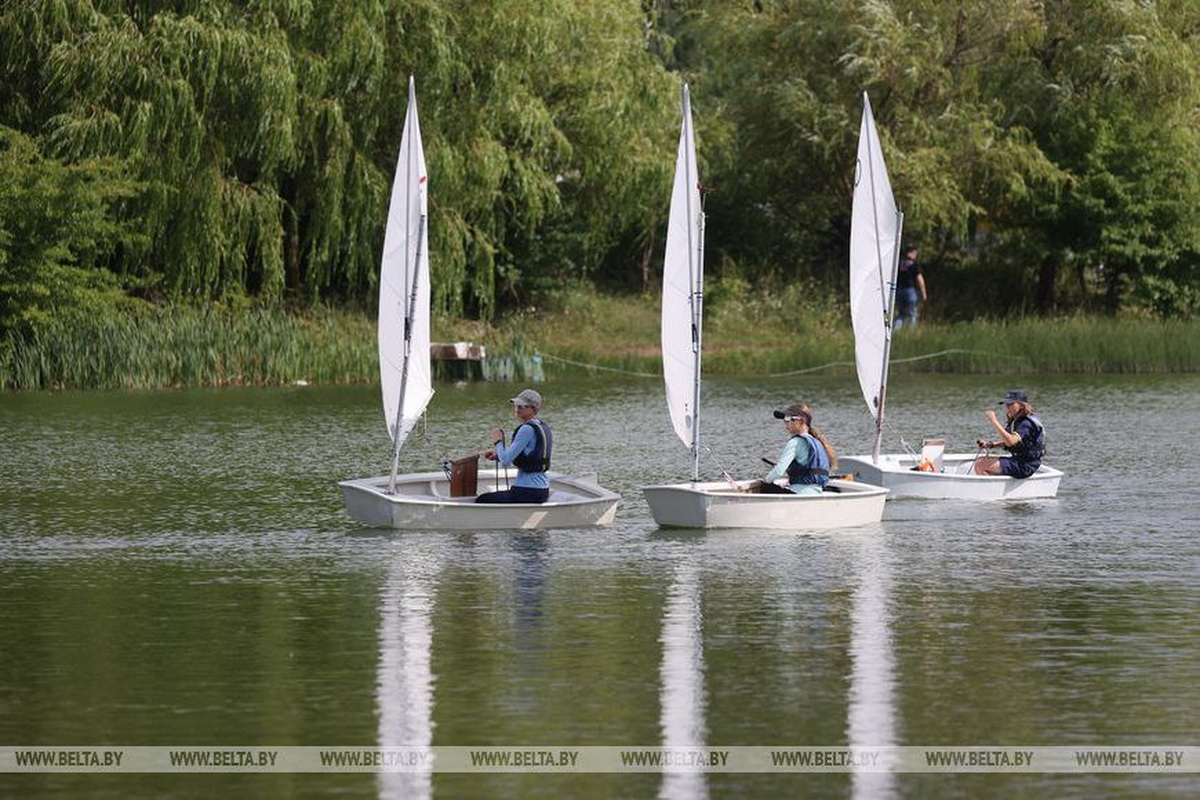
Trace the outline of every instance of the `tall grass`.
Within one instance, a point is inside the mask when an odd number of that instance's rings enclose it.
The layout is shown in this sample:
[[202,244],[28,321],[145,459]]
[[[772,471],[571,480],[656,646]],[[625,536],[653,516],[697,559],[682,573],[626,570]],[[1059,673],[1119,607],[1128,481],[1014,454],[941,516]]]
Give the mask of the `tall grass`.
[[171,387],[286,384],[302,380],[325,383],[341,383],[365,380],[378,373],[373,322],[362,315],[325,311],[293,315],[280,310],[229,311],[177,307],[95,318],[56,320],[38,329],[35,334],[14,338],[0,352],[0,386],[8,388],[166,388]]
[[[0,387],[22,389],[77,388],[145,388],[289,384],[300,380],[328,384],[376,382],[378,373],[373,314],[325,309],[295,314],[277,310],[239,311],[183,307],[51,323],[32,336],[0,341]],[[1193,320],[1118,319],[1082,316],[1059,319],[1033,319],[921,325],[920,329],[898,331],[894,338],[892,372],[1019,373],[1180,373],[1200,371],[1200,324]],[[610,369],[642,375],[660,375],[658,302],[655,297],[615,298],[580,292],[563,296],[552,308],[529,310],[490,326],[463,320],[437,319],[434,323],[434,340],[470,340],[486,345],[491,356],[527,356],[540,352],[550,375]],[[706,375],[779,375],[812,371],[853,372],[853,335],[846,311],[819,300],[810,286],[753,294],[736,285],[717,284],[706,298],[703,365]]]
[[[1077,316],[1051,319],[985,320],[947,324],[922,323],[918,329],[896,331],[893,340],[892,372],[1021,373],[1185,373],[1200,370],[1200,325],[1197,321]],[[706,375],[775,375],[809,372],[854,372],[854,335],[846,310],[821,298],[813,287],[791,287],[758,294],[720,289],[707,295],[702,364]],[[621,299],[591,295],[575,297],[561,309],[506,321],[492,347],[535,342],[541,353],[560,359],[556,370],[580,369],[579,364],[645,374],[659,372],[659,313],[656,298]],[[509,326],[519,327],[520,335],[512,334]]]
[[1080,316],[1055,319],[1027,319],[1012,321],[979,321],[940,326],[925,326],[915,331],[899,331],[894,338],[893,369],[926,372],[989,373],[1015,372],[1092,374],[1169,373],[1195,372],[1200,364],[1200,325],[1195,321]]

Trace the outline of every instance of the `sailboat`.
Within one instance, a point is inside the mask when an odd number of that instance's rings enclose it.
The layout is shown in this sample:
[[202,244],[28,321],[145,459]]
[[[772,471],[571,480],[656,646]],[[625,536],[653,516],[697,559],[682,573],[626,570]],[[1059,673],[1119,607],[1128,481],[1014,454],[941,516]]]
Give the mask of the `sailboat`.
[[516,475],[514,470],[469,470],[469,480],[456,480],[452,470],[397,475],[400,449],[433,397],[430,343],[431,291],[427,228],[428,211],[427,174],[418,118],[414,79],[409,78],[407,111],[390,202],[379,283],[378,342],[383,406],[386,425],[392,442],[390,474],[339,482],[347,512],[356,520],[372,527],[470,530],[572,528],[611,524],[620,496],[600,486],[593,477],[549,473],[550,495],[546,504],[474,504],[476,494],[501,489]]
[[855,357],[860,388],[876,427],[871,455],[839,456],[840,465],[863,481],[889,488],[894,495],[942,499],[988,500],[1050,498],[1056,495],[1062,472],[1043,464],[1035,474],[1025,479],[974,474],[974,464],[979,455],[944,453],[945,439],[926,439],[921,453],[880,454],[892,337],[892,324],[903,217],[895,203],[868,96],[864,93],[852,210],[849,273],[851,314],[855,335]]
[[814,495],[757,494],[747,491],[755,481],[700,482],[699,478],[704,220],[696,158],[689,89],[685,83],[682,90],[682,120],[669,218],[664,268],[661,319],[662,358],[668,410],[677,436],[691,451],[692,479],[685,483],[642,487],[656,524],[666,527],[717,528],[758,528],[788,530],[819,530],[880,522],[887,490],[855,481],[831,480],[825,492]]

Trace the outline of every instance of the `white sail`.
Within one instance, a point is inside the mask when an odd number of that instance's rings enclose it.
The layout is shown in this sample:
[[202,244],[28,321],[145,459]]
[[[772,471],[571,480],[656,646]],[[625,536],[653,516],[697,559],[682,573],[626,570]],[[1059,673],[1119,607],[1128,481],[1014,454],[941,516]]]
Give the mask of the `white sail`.
[[410,76],[407,113],[389,206],[379,285],[378,343],[383,404],[387,427],[397,452],[427,406],[433,394],[430,355],[430,276],[427,229],[427,174],[418,120],[414,81]]
[[682,95],[683,118],[681,127],[669,219],[664,264],[661,321],[662,354],[667,403],[675,433],[693,452],[694,466],[698,455],[697,451],[703,272],[703,227],[698,174],[688,86],[684,84]]
[[858,147],[852,210],[849,267],[850,303],[856,346],[856,366],[862,393],[877,426],[876,455],[882,431],[882,414],[885,397],[891,340],[891,324],[902,217],[897,210],[868,97],[863,93],[864,106]]

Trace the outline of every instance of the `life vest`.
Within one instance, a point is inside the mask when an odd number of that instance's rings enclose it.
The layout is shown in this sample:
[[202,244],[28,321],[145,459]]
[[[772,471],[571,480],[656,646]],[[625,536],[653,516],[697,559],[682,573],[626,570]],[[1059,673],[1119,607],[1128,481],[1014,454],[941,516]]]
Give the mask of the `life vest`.
[[519,470],[529,473],[540,473],[549,471],[553,442],[553,435],[551,427],[539,419],[533,418],[519,426],[514,432],[514,440],[521,427],[528,425],[535,431],[535,444],[532,452],[528,454],[522,453],[513,458],[512,462]]
[[810,434],[796,435],[805,439],[809,446],[809,456],[807,464],[801,464],[794,458],[787,468],[787,475],[791,484],[803,484],[824,486],[829,480],[829,470],[830,464],[828,454],[820,441]]
[[[1032,434],[1028,437],[1022,437],[1021,441],[1011,447],[1007,448],[1013,456],[1020,460],[1032,462],[1041,460],[1044,455],[1046,447],[1046,439],[1044,426],[1035,415],[1027,415],[1023,417],[1032,423]],[[1017,424],[1021,418],[1010,422],[1007,427],[1009,433],[1014,433]]]

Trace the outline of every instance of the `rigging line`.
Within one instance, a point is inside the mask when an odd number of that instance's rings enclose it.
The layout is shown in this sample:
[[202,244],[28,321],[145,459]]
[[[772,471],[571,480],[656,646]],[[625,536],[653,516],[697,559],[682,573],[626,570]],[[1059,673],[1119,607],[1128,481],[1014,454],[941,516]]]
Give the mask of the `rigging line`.
[[[932,353],[904,358],[890,358],[891,364],[906,363],[936,358],[947,355],[958,354],[971,354],[996,358],[1019,359],[1024,357],[1014,355],[984,351],[961,349],[956,348],[943,350]],[[773,378],[787,377],[814,372],[837,366],[855,366],[855,362],[838,361],[840,362],[832,362],[816,367],[780,373],[771,373],[766,377]]]
[[[931,359],[954,354],[971,354],[997,358],[1020,359],[1021,356],[983,351],[960,349],[955,348],[943,350],[932,353],[904,358],[891,358],[891,363],[907,363]],[[661,378],[661,375],[609,367],[597,364],[576,361],[557,356],[551,353],[541,352],[541,357],[575,366],[618,373],[632,376],[648,378]],[[783,378],[825,370],[833,367],[848,366],[856,366],[854,361],[836,361],[809,368],[784,372],[767,374],[767,378]]]
[[952,354],[968,354],[979,355],[997,358],[1019,359],[1024,357],[1009,354],[963,349],[948,349],[933,353],[900,359],[894,358],[890,359],[892,363],[903,363],[929,359]]
[[662,377],[662,375],[631,371],[618,368],[608,367],[600,365],[574,361],[543,352],[539,353],[542,357],[568,364],[587,368],[615,372],[640,377],[653,378],[657,379]]
[[855,362],[837,361],[839,362],[831,362],[820,366],[787,372],[777,373],[771,373],[766,377],[773,378],[787,377],[814,372],[827,369],[831,367],[840,366],[855,366]]
[[726,481],[736,490],[739,490],[737,482],[725,468],[721,460],[712,449],[709,445],[706,444],[701,447],[705,451],[713,458]]

